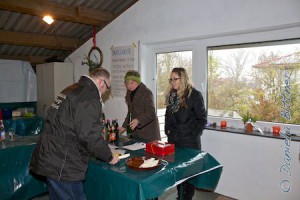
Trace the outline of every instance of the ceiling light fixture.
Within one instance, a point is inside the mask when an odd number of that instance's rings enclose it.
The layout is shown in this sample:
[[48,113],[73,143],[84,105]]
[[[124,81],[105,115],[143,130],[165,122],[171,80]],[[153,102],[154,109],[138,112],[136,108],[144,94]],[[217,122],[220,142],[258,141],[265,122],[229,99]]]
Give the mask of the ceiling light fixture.
[[51,24],[55,21],[54,20],[51,16],[47,15],[43,17],[43,21],[44,21],[48,24],[50,25]]

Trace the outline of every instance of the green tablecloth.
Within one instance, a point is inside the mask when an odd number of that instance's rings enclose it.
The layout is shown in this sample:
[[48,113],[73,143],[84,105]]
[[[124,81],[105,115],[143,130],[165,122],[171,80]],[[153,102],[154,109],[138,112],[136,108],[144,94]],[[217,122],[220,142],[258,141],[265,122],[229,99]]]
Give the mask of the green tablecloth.
[[0,199],[3,200],[13,199],[18,200],[27,200],[33,197],[41,194],[47,192],[47,185],[38,178],[31,175],[28,168],[31,157],[35,144],[37,140],[37,136],[27,136],[25,137],[17,137],[16,141],[12,142],[8,141],[0,142],[1,147],[0,150],[0,160],[1,158],[0,167]]
[[[142,200],[148,199],[160,196],[163,192],[187,179],[197,187],[209,190],[215,190],[222,172],[222,167],[209,153],[191,149],[176,148],[174,155],[169,155],[164,158],[170,162],[163,161],[163,164],[157,169],[149,171],[138,171],[128,168],[125,163],[126,159],[121,160],[117,165],[110,165],[94,159],[90,159],[86,179],[84,186],[85,192],[89,200],[98,199],[107,199],[112,200],[116,199],[129,200],[133,200],[137,199]],[[6,141],[1,143],[0,154],[0,199],[10,199],[27,200],[33,197],[47,192],[47,185],[40,179],[29,173],[28,168],[32,152],[36,143],[38,136],[27,136],[23,137],[17,137],[15,142]],[[131,152],[131,157],[136,156],[145,156],[145,150]]]
[[[103,162],[95,160],[90,161],[85,183],[84,184],[85,191],[89,200],[95,199],[103,199],[142,200],[153,198],[160,196],[163,192],[185,180],[189,179],[189,182],[199,188],[210,190],[214,190],[218,183],[222,170],[222,166],[208,153],[192,149],[180,148],[176,148],[173,158],[170,155],[168,158],[171,162],[163,162],[163,165],[158,169],[147,171],[139,171],[126,167],[125,159],[113,166]],[[140,151],[131,152],[131,157],[136,156],[145,156],[145,150],[138,150]]]

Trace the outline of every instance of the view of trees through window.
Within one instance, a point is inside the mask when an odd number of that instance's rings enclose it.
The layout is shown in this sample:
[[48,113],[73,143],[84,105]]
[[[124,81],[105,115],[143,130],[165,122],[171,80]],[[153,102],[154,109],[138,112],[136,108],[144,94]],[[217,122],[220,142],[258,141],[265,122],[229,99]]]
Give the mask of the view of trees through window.
[[188,73],[190,78],[192,79],[192,51],[181,51],[179,52],[161,53],[157,54],[157,107],[158,109],[162,109],[166,107],[165,102],[165,93],[168,88],[169,84],[170,72],[171,74],[172,69],[178,67],[182,67],[186,69]]
[[[300,40],[291,40],[289,41],[283,41],[275,43],[263,43],[235,46],[213,47],[208,49],[208,114],[214,116],[236,118],[240,118],[248,112],[259,121],[277,122],[281,123],[300,124]],[[290,111],[291,119],[285,119],[282,115],[283,106],[288,107]],[[284,100],[289,100],[288,104],[284,105]]]

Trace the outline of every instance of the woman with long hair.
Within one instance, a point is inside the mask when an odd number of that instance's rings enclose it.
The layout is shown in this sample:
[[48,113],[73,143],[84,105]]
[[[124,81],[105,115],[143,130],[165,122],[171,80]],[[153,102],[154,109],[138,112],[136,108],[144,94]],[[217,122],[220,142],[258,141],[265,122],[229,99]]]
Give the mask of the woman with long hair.
[[[191,148],[201,150],[201,142],[200,137],[207,122],[207,113],[204,105],[204,101],[201,92],[195,89],[192,84],[185,69],[183,68],[173,68],[173,69],[170,75],[169,84],[169,88],[166,94],[166,103],[167,107],[165,117],[165,132],[168,138],[168,142],[175,144],[176,147],[180,147]],[[187,181],[177,186],[178,193],[178,197],[183,197],[184,200],[191,200],[194,194],[194,186],[190,184]]]

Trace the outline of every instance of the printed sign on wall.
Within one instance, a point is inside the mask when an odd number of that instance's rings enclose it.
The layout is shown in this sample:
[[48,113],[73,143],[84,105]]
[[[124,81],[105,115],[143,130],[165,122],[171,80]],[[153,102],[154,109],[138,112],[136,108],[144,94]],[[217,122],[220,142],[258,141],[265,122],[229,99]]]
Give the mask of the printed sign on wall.
[[122,46],[118,47],[112,47],[111,50],[111,59],[112,57],[111,66],[111,77],[112,93],[113,97],[125,97],[126,93],[126,89],[124,83],[124,77],[127,71],[130,70],[134,70],[135,56],[134,58],[135,53],[135,49],[134,46]]

